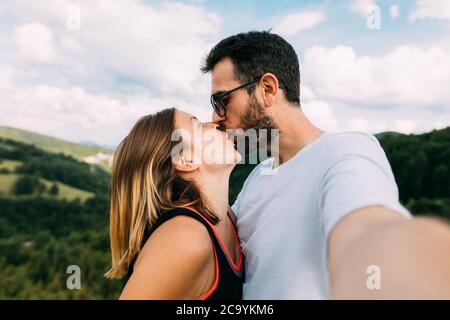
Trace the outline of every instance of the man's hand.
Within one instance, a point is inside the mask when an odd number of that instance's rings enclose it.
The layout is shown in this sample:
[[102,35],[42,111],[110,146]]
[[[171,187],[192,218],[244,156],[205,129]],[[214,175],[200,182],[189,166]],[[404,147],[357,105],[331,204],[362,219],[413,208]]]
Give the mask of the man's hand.
[[[331,232],[328,245],[328,267],[330,276],[331,294],[332,298],[343,299],[450,299],[450,227],[444,222],[430,218],[421,218],[407,219],[400,214],[380,206],[371,206],[353,212],[340,221]],[[368,279],[372,276],[368,271],[369,266],[374,266],[379,271],[380,281],[380,289],[368,287]]]

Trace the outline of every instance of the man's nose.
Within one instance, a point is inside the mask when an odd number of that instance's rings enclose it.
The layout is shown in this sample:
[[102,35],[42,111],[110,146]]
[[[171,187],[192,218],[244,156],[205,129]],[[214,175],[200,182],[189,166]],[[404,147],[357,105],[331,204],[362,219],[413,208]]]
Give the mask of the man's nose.
[[212,118],[212,122],[215,124],[219,125],[221,123],[219,122],[223,122],[226,118],[218,115],[216,111],[213,111]]

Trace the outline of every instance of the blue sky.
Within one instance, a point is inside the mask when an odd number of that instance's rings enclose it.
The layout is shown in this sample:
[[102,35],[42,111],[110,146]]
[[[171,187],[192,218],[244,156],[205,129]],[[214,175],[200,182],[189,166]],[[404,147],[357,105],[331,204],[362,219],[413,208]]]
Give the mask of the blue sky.
[[[199,70],[202,59],[212,46],[226,36],[249,30],[268,30],[280,34],[294,46],[299,57],[302,77],[301,99],[304,112],[321,128],[330,131],[358,130],[374,133],[389,130],[411,133],[423,132],[450,125],[450,41],[450,1],[443,0],[391,1],[384,0],[316,1],[217,1],[195,0],[185,1],[89,0],[3,0],[0,5],[0,124],[27,129],[73,141],[91,141],[102,145],[115,146],[140,116],[171,106],[188,111],[207,122],[211,116],[209,101],[209,76],[201,74]],[[380,19],[380,29],[369,29],[366,22],[377,18],[378,12]]]

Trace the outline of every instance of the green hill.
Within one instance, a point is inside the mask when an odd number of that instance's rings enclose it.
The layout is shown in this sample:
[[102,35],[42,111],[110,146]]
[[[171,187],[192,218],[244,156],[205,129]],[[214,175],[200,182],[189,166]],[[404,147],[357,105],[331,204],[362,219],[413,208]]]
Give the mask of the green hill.
[[[14,172],[14,170],[18,167],[23,164],[21,161],[13,160],[1,159],[0,162],[0,170],[3,169],[8,170],[6,171]],[[1,145],[0,147],[1,149]]]
[[[108,189],[110,173],[98,166],[89,164],[62,153],[55,153],[47,151],[30,144],[0,137],[0,299],[116,299],[123,284],[119,281],[110,281],[103,277],[110,263],[108,236]],[[77,264],[83,272],[83,285],[81,290],[68,290],[66,286],[67,274],[67,266]]]
[[0,126],[0,137],[17,141],[33,145],[48,152],[57,153],[61,153],[75,158],[76,159],[87,162],[100,164],[104,167],[108,167],[108,156],[112,156],[113,150],[95,146],[75,143],[52,137],[25,130],[3,126]]
[[[95,195],[91,192],[82,190],[65,184],[57,181],[52,181],[41,178],[38,178],[38,183],[42,184],[46,188],[39,195],[43,197],[51,197],[55,199],[62,200],[66,200],[70,201],[78,199],[82,202],[84,202],[88,199],[93,197]],[[0,174],[0,195],[7,196],[12,198],[21,199],[21,196],[17,196],[13,194],[13,187],[17,182],[23,175],[16,174]],[[57,186],[58,190],[57,194],[53,195],[50,194],[50,190],[53,186],[53,185]]]
[[[33,145],[28,145],[17,141],[0,138],[0,195],[10,197],[19,197],[14,193],[14,188],[20,179],[30,176],[34,177],[33,183],[41,189],[29,193],[26,197],[35,196],[52,197],[53,199],[68,200],[73,200],[78,199],[83,202],[94,196],[93,189],[89,190],[84,190],[85,186],[81,184],[66,174],[63,174],[64,166],[79,175],[84,172],[84,176],[90,177],[95,176],[88,171],[92,170],[87,164],[80,162],[61,153],[53,154],[37,148]],[[50,191],[53,188],[57,190]]]

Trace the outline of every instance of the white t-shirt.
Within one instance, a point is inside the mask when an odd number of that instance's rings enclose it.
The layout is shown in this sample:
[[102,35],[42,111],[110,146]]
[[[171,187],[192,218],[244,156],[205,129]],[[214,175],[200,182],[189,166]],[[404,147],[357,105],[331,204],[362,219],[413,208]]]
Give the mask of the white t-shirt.
[[272,170],[273,157],[261,162],[248,177],[232,208],[237,216],[237,227],[245,258],[245,268],[244,299],[329,299],[329,283],[327,267],[327,239],[335,224],[346,215],[357,209],[372,205],[382,205],[411,218],[410,213],[399,203],[397,186],[389,163],[383,150],[375,137],[368,134],[355,132],[341,133],[330,133],[326,132],[298,152],[293,158]]

